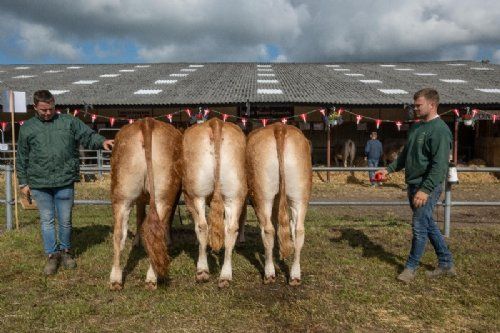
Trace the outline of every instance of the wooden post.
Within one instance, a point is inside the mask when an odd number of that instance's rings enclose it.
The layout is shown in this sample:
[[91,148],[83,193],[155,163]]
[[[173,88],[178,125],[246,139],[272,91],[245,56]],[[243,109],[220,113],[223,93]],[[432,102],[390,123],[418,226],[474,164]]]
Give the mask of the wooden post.
[[453,160],[456,166],[458,163],[458,130],[459,126],[458,117],[455,117],[454,126],[454,139],[453,156]]
[[12,90],[9,90],[9,104],[11,116],[11,125],[12,139],[13,159],[14,175],[13,179],[14,195],[15,217],[16,229],[19,229],[18,206],[18,202],[17,198],[18,198],[17,190],[18,186],[16,168],[16,159],[15,138],[15,134],[14,111],[14,94]]
[[[331,133],[329,124],[326,124],[327,127],[328,125],[327,132],[327,167],[330,167],[331,165],[331,148],[330,150],[331,144]],[[330,173],[331,172],[327,171],[327,182],[330,182]]]

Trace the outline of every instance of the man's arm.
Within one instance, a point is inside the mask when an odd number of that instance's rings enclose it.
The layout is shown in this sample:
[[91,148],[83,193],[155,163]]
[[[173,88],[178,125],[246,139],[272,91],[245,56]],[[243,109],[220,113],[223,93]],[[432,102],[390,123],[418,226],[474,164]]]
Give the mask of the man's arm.
[[28,185],[27,172],[28,163],[29,149],[28,140],[26,136],[25,131],[23,131],[23,127],[21,127],[19,134],[17,146],[16,167],[16,171],[18,180],[20,185]]
[[73,125],[75,132],[75,138],[87,149],[92,149],[94,150],[103,148],[107,150],[111,150],[114,140],[107,140],[102,136],[96,133],[89,127],[80,120],[78,118],[74,118]]
[[370,151],[370,142],[372,141],[368,141],[365,146],[365,156],[369,156],[368,155]]

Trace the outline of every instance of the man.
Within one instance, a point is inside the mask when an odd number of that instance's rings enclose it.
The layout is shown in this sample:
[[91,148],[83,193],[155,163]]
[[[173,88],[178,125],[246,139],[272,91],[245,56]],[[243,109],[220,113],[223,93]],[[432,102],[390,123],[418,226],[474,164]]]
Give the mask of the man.
[[[377,138],[377,132],[372,132],[370,135],[370,139],[367,143],[365,147],[365,153],[367,161],[369,167],[377,167],[383,152],[382,144]],[[379,185],[382,183],[377,183],[374,178],[375,172],[373,171],[369,171],[369,176],[370,182],[372,187],[374,187],[378,184]]]
[[[74,195],[74,182],[79,180],[79,157],[78,148],[80,143],[87,149],[104,149],[111,150],[114,140],[108,140],[94,132],[80,120],[70,115],[59,114],[55,113],[55,101],[53,95],[47,90],[39,90],[34,93],[34,102],[35,116],[26,121],[20,128],[17,153],[17,165],[16,169],[22,194],[28,197],[32,196],[36,200],[39,211],[44,249],[47,256],[47,262],[44,268],[44,274],[49,275],[55,274],[61,262],[65,268],[76,268],[76,263],[71,254],[71,237],[72,225],[71,220]],[[58,237],[56,237],[54,220],[56,213],[58,222]]]
[[408,141],[399,157],[385,169],[377,171],[383,179],[388,174],[405,168],[405,179],[408,186],[408,198],[413,212],[412,223],[412,232],[413,236],[411,250],[403,272],[397,277],[401,282],[409,283],[414,279],[420,259],[424,252],[427,240],[429,238],[438,258],[438,267],[433,271],[426,272],[428,277],[437,277],[445,275],[454,276],[456,275],[451,253],[433,217],[433,211],[442,191],[442,183],[445,179],[448,167],[452,138],[449,128],[437,113],[439,102],[438,92],[433,89],[428,88],[418,91],[414,96],[415,112],[421,121],[413,125],[409,132]]

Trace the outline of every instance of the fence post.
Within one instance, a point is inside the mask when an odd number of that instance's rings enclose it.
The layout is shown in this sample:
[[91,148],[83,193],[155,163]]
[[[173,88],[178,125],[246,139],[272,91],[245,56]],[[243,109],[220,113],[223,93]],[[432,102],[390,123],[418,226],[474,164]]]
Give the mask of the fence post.
[[445,195],[444,216],[444,236],[448,238],[450,236],[451,218],[451,190],[452,184],[449,182],[445,180]]
[[99,149],[97,152],[97,158],[98,166],[99,170],[98,173],[100,180],[102,177],[102,164],[103,166],[102,159],[102,150]]
[[12,223],[12,170],[13,170],[11,165],[6,165],[5,172],[6,176],[5,191],[6,198],[5,202],[6,220],[6,229],[11,231],[13,226]]

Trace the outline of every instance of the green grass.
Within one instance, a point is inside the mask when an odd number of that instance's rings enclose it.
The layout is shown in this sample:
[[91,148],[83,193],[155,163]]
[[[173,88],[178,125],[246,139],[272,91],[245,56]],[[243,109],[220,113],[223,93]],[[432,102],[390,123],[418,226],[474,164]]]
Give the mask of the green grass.
[[[194,280],[197,254],[197,244],[192,225],[180,225],[178,218],[174,225],[174,244],[171,254],[173,259],[168,280],[155,291],[146,291],[143,284],[148,263],[143,250],[131,250],[131,237],[127,242],[122,261],[126,268],[125,289],[117,293],[107,290],[112,258],[112,217],[110,207],[78,207],[74,211],[73,245],[77,256],[78,267],[75,271],[60,270],[56,276],[45,278],[42,273],[44,258],[36,211],[21,211],[21,230],[4,232],[0,237],[0,332],[45,332],[51,331],[74,332],[251,332],[411,331],[497,331],[500,326],[499,279],[500,228],[496,226],[456,227],[449,241],[459,273],[459,277],[428,281],[422,272],[435,266],[435,258],[430,245],[423,259],[423,266],[413,284],[404,286],[394,279],[402,268],[409,250],[411,234],[410,226],[393,215],[382,216],[378,219],[337,217],[334,209],[316,208],[309,210],[306,223],[306,241],[302,254],[303,286],[289,287],[285,280],[291,261],[276,262],[278,277],[275,285],[262,285],[263,248],[257,223],[250,208],[246,244],[236,249],[233,258],[233,282],[228,289],[218,290],[217,279],[222,258],[220,254],[211,254],[209,261],[212,274],[210,282],[197,285]],[[130,223],[131,229],[135,232],[135,223]]]

